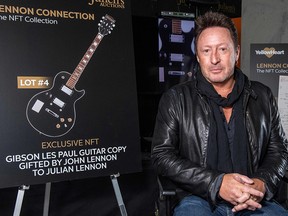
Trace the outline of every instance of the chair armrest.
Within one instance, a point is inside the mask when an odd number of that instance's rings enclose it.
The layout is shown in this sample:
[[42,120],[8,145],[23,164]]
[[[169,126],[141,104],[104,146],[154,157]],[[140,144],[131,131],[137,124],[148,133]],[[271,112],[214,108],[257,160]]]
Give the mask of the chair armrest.
[[157,178],[158,185],[159,189],[159,197],[157,203],[157,214],[155,215],[164,216],[172,216],[173,214],[173,201],[172,201],[176,196],[179,191],[183,191],[177,187],[169,178],[162,176],[158,175]]
[[157,179],[159,187],[160,197],[164,198],[166,196],[175,196],[177,193],[183,191],[178,186],[169,179],[166,177],[158,175]]

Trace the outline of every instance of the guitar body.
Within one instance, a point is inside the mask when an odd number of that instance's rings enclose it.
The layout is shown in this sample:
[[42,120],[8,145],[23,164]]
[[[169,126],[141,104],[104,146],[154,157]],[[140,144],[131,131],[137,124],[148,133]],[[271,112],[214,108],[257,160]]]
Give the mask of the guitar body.
[[72,129],[75,123],[76,117],[75,103],[85,94],[84,90],[79,91],[75,89],[75,86],[80,77],[95,51],[105,35],[110,34],[115,25],[115,20],[110,16],[106,14],[98,24],[98,33],[94,39],[79,63],[72,74],[64,71],[58,73],[53,80],[53,85],[50,90],[46,90],[35,95],[31,98],[27,105],[26,112],[26,116],[29,123],[35,130],[44,135],[50,137],[59,137],[64,135]]
[[186,63],[185,60],[193,56],[194,54],[191,47],[194,35],[194,28],[191,29],[190,32],[183,32],[181,29],[181,21],[177,21],[177,32],[173,31],[173,20],[163,19],[159,24],[159,34],[161,41],[161,47],[159,53],[159,63],[160,67],[171,67],[175,69],[180,68]]
[[26,112],[26,116],[28,121],[32,127],[40,133],[49,137],[57,137],[62,136],[69,132],[73,127],[75,123],[76,117],[75,103],[85,94],[84,90],[79,91],[74,88],[72,89],[68,88],[65,84],[66,84],[71,75],[70,73],[63,71],[58,73],[55,77],[53,81],[53,86],[48,90],[43,91],[33,96],[30,100],[27,105]]

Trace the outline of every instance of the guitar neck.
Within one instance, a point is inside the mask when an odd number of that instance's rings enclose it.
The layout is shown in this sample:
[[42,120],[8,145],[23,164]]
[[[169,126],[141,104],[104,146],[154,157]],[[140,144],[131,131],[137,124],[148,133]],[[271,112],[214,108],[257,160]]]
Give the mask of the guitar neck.
[[87,50],[86,52],[77,66],[74,71],[71,75],[66,84],[70,89],[73,89],[78,81],[80,77],[90,60],[94,53],[104,36],[102,34],[98,33],[90,46]]
[[172,21],[172,33],[175,34],[182,34],[181,21],[182,20],[174,19]]

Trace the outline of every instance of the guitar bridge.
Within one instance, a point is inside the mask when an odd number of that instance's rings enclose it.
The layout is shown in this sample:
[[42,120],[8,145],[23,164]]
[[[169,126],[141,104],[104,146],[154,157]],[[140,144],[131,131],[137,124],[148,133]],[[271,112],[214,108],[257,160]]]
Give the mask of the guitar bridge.
[[45,111],[56,118],[59,118],[59,115],[51,110],[47,108],[46,107]]

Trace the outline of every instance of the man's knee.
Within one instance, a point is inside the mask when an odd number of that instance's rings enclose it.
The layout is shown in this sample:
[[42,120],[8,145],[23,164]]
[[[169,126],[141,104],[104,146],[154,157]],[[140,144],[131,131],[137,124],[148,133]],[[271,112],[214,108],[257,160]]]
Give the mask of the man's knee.
[[192,196],[188,196],[181,200],[181,201],[174,209],[174,216],[191,216],[208,215],[212,215],[212,214],[209,203],[205,200],[197,196],[196,196],[190,195]]

